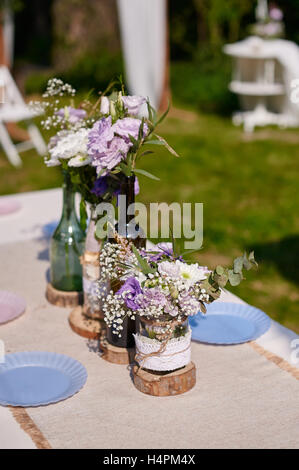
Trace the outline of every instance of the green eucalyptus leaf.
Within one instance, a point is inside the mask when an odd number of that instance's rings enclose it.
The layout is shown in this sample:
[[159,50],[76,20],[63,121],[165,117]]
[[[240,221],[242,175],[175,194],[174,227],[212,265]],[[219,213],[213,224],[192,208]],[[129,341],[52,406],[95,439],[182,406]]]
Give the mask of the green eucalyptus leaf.
[[224,268],[222,266],[218,265],[215,270],[217,274],[221,276],[223,273],[224,275]]
[[233,265],[233,269],[234,273],[242,273],[244,259],[243,256],[235,259]]
[[254,255],[254,251],[250,252],[250,253],[248,257],[248,259],[252,264],[253,265],[257,267],[258,267],[258,264],[255,259]]
[[234,273],[234,271],[233,270],[229,270],[228,273],[228,277],[229,281],[232,286],[236,286],[239,285],[242,280],[242,275],[239,273]]

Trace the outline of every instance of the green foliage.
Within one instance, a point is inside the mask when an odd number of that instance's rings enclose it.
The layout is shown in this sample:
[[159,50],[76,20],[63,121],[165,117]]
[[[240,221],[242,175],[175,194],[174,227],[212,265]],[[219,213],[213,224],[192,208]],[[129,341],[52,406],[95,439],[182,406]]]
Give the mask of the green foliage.
[[175,62],[171,64],[171,89],[177,103],[182,106],[189,106],[194,109],[210,113],[219,113],[225,115],[229,115],[234,110],[238,108],[237,97],[228,90],[228,85],[231,79],[231,63],[229,58],[225,56],[220,52],[214,55],[209,52],[205,56],[204,54],[192,62]]
[[154,331],[147,328],[146,329],[147,333],[149,338],[152,339],[156,339],[156,333]]
[[155,269],[150,267],[150,266],[146,260],[140,255],[138,251],[134,245],[132,245],[132,249],[134,254],[136,257],[140,268],[143,274],[148,275],[146,274],[154,273],[155,271]]
[[[117,54],[113,55],[104,50],[96,54],[86,54],[80,57],[70,69],[65,71],[46,71],[32,73],[27,79],[25,83],[25,92],[29,94],[34,93],[42,93],[46,87],[48,80],[57,76],[62,79],[62,80],[72,84],[76,89],[80,89],[80,92],[89,91],[94,84],[96,84],[96,90],[104,90],[111,79],[111,77],[118,77],[123,71],[123,64],[121,55]],[[115,82],[113,84],[115,87]]]
[[[218,298],[219,298],[221,292],[221,288],[224,288],[228,282],[233,286],[239,285],[244,278],[243,273],[243,269],[248,271],[254,267],[258,266],[254,258],[254,253],[252,252],[247,256],[246,252],[241,256],[234,260],[232,269],[226,268],[219,265],[210,274],[208,278],[202,282],[202,286],[210,296],[210,302],[212,302]],[[202,303],[202,312],[205,313],[205,308]]]
[[86,203],[84,199],[82,198],[81,197],[80,206],[80,223],[83,230],[84,231],[86,230],[87,226],[87,220],[88,216],[86,208]]

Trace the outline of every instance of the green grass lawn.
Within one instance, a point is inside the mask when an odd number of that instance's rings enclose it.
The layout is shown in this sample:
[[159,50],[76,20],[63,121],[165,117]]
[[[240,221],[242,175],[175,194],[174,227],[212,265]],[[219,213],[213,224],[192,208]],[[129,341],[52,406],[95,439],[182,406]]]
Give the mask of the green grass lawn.
[[[202,250],[191,256],[202,264],[230,264],[231,260],[246,250],[254,249],[259,265],[258,272],[249,272],[246,281],[238,287],[230,289],[249,303],[262,309],[273,318],[299,333],[298,292],[299,275],[297,270],[299,245],[298,186],[298,150],[299,136],[296,131],[284,131],[273,129],[259,130],[250,137],[245,137],[241,129],[233,127],[230,119],[211,115],[200,115],[193,112],[174,109],[159,131],[177,151],[182,156],[179,160],[161,148],[157,156],[146,156],[139,166],[159,176],[162,181],[156,182],[140,176],[142,190],[139,200],[143,202],[202,202],[204,206],[204,245]],[[23,168],[17,171],[8,164],[2,153],[0,157],[0,172],[1,194],[57,187],[61,180],[58,168],[45,168],[41,158],[31,151],[23,154]]]

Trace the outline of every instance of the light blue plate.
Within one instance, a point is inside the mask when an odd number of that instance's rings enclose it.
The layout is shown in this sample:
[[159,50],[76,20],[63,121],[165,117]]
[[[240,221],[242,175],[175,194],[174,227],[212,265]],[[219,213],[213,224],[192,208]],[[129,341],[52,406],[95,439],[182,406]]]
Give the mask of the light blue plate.
[[192,339],[197,341],[214,344],[238,344],[257,339],[258,337],[262,335],[269,329],[271,321],[269,317],[263,312],[256,308],[246,304],[219,302],[215,302],[207,306],[207,313],[204,315],[200,313],[195,316],[189,318],[189,322],[192,329]]
[[26,407],[45,405],[63,400],[77,393],[84,385],[87,379],[87,372],[85,368],[81,363],[66,355],[54,353],[33,351],[34,352],[20,352],[5,355],[5,362],[0,365],[0,405],[6,405]]

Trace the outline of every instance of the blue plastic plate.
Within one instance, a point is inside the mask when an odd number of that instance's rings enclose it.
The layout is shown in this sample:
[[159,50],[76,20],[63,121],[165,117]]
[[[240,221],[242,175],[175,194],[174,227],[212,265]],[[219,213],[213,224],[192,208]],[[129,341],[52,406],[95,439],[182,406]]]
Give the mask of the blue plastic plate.
[[194,317],[190,317],[189,322],[192,329],[192,339],[197,341],[214,344],[238,344],[257,339],[258,337],[262,335],[269,329],[271,321],[269,317],[262,311],[256,308],[246,304],[220,302],[216,302],[207,306],[207,313],[204,315],[200,313]]
[[55,353],[34,351],[32,352],[20,352],[5,355],[5,362],[0,365],[0,404],[25,407],[45,405],[63,400],[77,393],[85,384],[87,377],[87,372],[84,366],[79,362],[68,356]]

